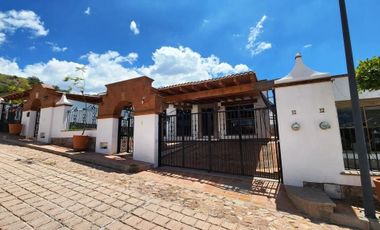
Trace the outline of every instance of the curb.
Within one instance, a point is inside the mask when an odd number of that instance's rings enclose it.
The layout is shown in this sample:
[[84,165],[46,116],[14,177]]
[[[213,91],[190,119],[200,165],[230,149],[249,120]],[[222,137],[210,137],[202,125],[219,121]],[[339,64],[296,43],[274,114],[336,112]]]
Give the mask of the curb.
[[[78,154],[74,155],[70,154],[57,150],[52,149],[37,145],[20,141],[9,139],[5,137],[4,136],[1,140],[10,144],[33,149],[58,155],[65,157],[67,157],[75,161],[78,161],[95,165],[110,169],[116,171],[118,171],[128,173],[135,173],[135,170],[130,167],[133,164],[128,164],[124,165],[118,164],[113,163],[111,160],[107,162],[103,162],[96,159],[97,155],[95,155],[91,156],[91,153]],[[152,164],[146,166],[140,165],[137,171],[137,172],[147,170],[153,168]],[[94,153],[92,154],[96,154],[98,153]]]

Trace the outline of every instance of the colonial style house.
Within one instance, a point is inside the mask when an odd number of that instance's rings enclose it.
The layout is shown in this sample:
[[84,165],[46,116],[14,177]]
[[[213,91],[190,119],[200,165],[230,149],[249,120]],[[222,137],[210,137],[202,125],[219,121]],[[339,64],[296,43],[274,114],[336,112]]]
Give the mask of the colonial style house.
[[[136,160],[148,162],[156,166],[163,165],[250,176],[264,177],[282,181],[287,184],[300,185],[306,182],[358,185],[359,181],[358,177],[347,177],[346,170],[358,170],[358,165],[350,107],[347,75],[333,76],[326,73],[319,73],[307,67],[298,53],[292,72],[277,80],[258,80],[255,73],[251,71],[202,81],[190,82],[158,88],[152,86],[153,79],[144,76],[106,85],[106,92],[98,95],[80,95],[61,92],[45,84],[36,85],[30,90],[5,96],[0,104],[1,114],[0,128],[5,131],[7,122],[20,122],[23,126],[21,135],[44,143],[71,146],[72,135],[80,135],[82,127],[86,129],[85,134],[91,139],[87,150],[105,154],[112,154],[126,152]],[[360,93],[369,151],[370,165],[372,171],[380,171],[379,163],[380,127],[380,91]],[[16,100],[23,103],[21,107],[14,106],[11,102]],[[83,100],[89,105],[83,108]]]

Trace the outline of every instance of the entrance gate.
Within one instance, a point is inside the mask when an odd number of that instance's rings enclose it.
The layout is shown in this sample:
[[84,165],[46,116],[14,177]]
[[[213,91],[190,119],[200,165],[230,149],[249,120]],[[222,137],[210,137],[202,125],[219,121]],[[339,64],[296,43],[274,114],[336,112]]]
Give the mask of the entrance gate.
[[266,108],[255,108],[251,105],[240,105],[236,106],[226,107],[226,111],[221,111],[205,110],[200,113],[190,113],[186,110],[182,111],[178,110],[176,115],[171,115],[161,114],[159,121],[159,165],[206,170],[210,172],[217,172],[274,179],[282,181],[281,164],[278,133],[277,128],[277,119],[274,106],[269,106]]
[[40,110],[37,110],[36,113],[35,123],[34,130],[34,138],[37,138],[38,136],[39,129],[40,117]]
[[132,153],[133,151],[133,141],[134,123],[134,119],[133,112],[131,108],[127,108],[127,109],[122,110],[122,115],[119,119],[118,136],[118,145],[117,152],[120,153],[124,153],[124,152],[128,153]]
[[13,123],[21,123],[22,113],[23,108],[22,105],[5,104],[1,104],[0,107],[1,107],[0,122],[0,131],[3,132],[8,132],[8,124]]

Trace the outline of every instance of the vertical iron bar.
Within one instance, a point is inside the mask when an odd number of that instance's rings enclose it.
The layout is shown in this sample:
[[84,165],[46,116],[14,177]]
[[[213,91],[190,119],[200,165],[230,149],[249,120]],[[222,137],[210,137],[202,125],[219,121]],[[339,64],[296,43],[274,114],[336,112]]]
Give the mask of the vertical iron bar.
[[340,9],[342,26],[343,36],[345,49],[347,68],[349,77],[350,93],[351,97],[353,114],[355,127],[356,139],[358,150],[360,169],[360,173],[361,181],[363,189],[363,201],[365,212],[365,217],[376,219],[370,175],[369,170],[369,166],[367,156],[367,150],[364,137],[364,133],[362,119],[360,111],[359,99],[358,94],[355,76],[355,72],[350,37],[347,15],[346,9],[345,0],[339,0]]
[[207,119],[207,125],[208,141],[208,158],[209,164],[208,171],[211,171],[212,169],[212,155],[211,150],[212,152],[211,145],[211,128],[212,130],[211,121],[211,111],[206,111]]
[[182,140],[182,167],[184,167],[185,163],[185,143],[184,139],[185,129],[185,119],[184,112],[183,109],[181,113],[180,111],[180,127],[182,134],[181,132],[182,136],[181,138]]
[[162,166],[161,165],[161,157],[162,145],[161,141],[163,140],[163,133],[162,129],[163,125],[162,124],[163,119],[163,115],[161,112],[158,117],[158,167]]
[[238,117],[239,133],[239,144],[240,160],[240,167],[241,175],[244,175],[244,162],[243,157],[242,140],[242,135],[241,118],[241,113],[240,106],[238,106]]
[[117,149],[117,153],[120,153],[121,143],[121,129],[122,117],[120,117],[118,123],[118,142]]
[[130,150],[130,118],[128,114],[127,123],[127,131],[126,129],[127,133],[126,131],[127,137],[127,151],[129,154]]
[[280,183],[284,183],[283,178],[282,166],[281,151],[279,135],[278,118],[277,113],[276,100],[276,96],[275,89],[272,89],[273,99],[274,103],[273,110],[272,112],[274,116],[275,130],[275,136],[277,151],[277,155],[278,167]]

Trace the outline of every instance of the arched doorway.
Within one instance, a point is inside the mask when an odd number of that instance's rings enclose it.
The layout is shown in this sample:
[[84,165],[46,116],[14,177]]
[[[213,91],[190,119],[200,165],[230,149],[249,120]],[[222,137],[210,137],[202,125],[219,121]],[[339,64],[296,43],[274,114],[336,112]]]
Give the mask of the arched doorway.
[[134,113],[132,105],[127,107],[124,107],[121,111],[118,128],[118,142],[117,153],[123,153],[132,154],[133,152],[133,143],[134,121]]

